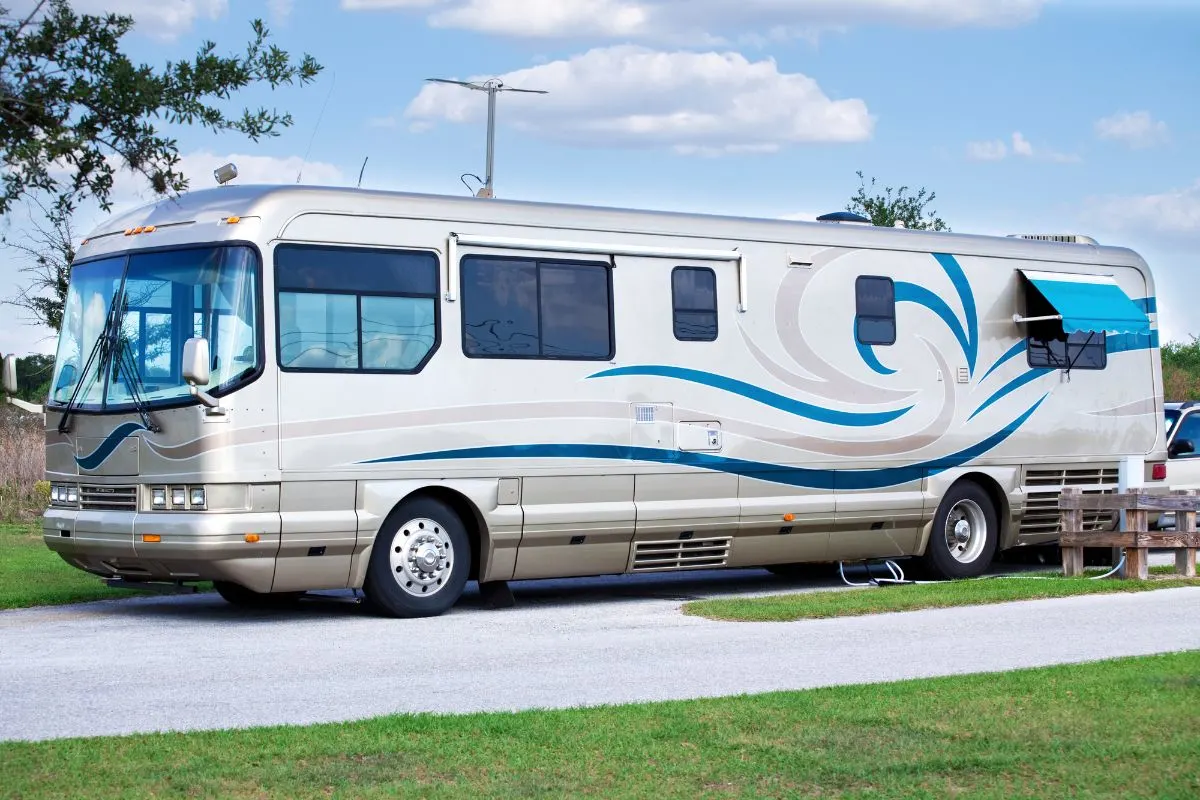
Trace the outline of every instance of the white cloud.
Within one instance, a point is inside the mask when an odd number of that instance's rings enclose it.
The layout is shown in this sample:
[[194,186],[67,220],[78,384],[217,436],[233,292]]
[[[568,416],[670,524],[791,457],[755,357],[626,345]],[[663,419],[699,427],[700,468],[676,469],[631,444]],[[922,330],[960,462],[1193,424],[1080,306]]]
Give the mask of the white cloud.
[[[172,40],[191,29],[199,19],[217,20],[228,13],[228,0],[72,0],[71,6],[77,13],[97,15],[112,13],[133,17],[136,23],[135,32],[161,40]],[[19,16],[33,9],[36,0],[11,0],[3,4],[10,10],[12,16]]]
[[279,24],[285,24],[290,17],[294,7],[294,0],[267,0],[267,5],[272,21]]
[[343,10],[416,10],[426,14],[429,25],[529,38],[589,36],[714,43],[757,38],[774,39],[809,35],[818,30],[838,29],[859,24],[888,24],[930,28],[1008,26],[1034,21],[1049,0],[811,0],[787,2],[776,0],[584,0],[340,0]]
[[1007,146],[1003,140],[975,141],[967,144],[967,156],[972,160],[987,161],[1000,160],[1006,157],[1008,153]]
[[1135,149],[1151,147],[1169,140],[1169,132],[1167,124],[1160,120],[1154,120],[1150,113],[1145,110],[1135,112],[1122,112],[1098,120],[1095,124],[1095,130],[1098,137],[1102,139],[1120,141]]
[[1088,203],[1088,216],[1115,229],[1129,229],[1151,231],[1157,233],[1200,237],[1200,178],[1189,186],[1170,190],[1156,194],[1091,198]]
[[968,159],[978,161],[997,161],[1005,159],[1010,155],[1059,163],[1075,163],[1081,160],[1078,155],[1063,153],[1041,147],[1035,149],[1032,143],[1020,132],[1016,131],[1011,136],[1011,144],[999,139],[969,142],[966,149]]
[[[784,145],[809,142],[855,142],[871,137],[874,121],[861,99],[831,100],[812,79],[799,73],[780,73],[773,59],[751,62],[738,53],[663,52],[630,45],[594,49],[579,55],[499,76],[508,87],[549,90],[549,95],[503,94],[501,120],[531,134],[569,144],[639,147],[668,147],[680,153],[699,155],[776,151]],[[404,114],[413,123],[426,126],[435,121],[472,122],[484,119],[486,104],[483,94],[448,85],[428,84],[409,105]]]

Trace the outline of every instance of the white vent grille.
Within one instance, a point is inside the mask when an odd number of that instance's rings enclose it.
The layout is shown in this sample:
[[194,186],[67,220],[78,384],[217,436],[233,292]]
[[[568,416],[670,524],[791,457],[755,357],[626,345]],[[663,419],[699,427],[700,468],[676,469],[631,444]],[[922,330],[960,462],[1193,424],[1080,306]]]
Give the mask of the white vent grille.
[[[1025,511],[1020,528],[1020,534],[1055,534],[1060,532],[1061,516],[1058,500],[1062,488],[1066,486],[1080,487],[1084,495],[1107,494],[1114,492],[1118,482],[1118,470],[1114,468],[1097,467],[1080,469],[1030,470],[1026,473],[1026,498]],[[1111,527],[1114,520],[1114,512],[1086,510],[1082,512],[1084,530],[1099,530]]]
[[1030,240],[1095,245],[1098,244],[1097,240],[1089,236],[1077,234],[1019,234],[1014,237]]
[[727,560],[731,542],[731,537],[717,537],[691,540],[645,541],[636,543],[633,567],[633,572],[647,572],[670,571],[716,568],[724,566]]
[[137,511],[137,487],[88,485],[80,485],[80,505],[82,509],[108,511]]

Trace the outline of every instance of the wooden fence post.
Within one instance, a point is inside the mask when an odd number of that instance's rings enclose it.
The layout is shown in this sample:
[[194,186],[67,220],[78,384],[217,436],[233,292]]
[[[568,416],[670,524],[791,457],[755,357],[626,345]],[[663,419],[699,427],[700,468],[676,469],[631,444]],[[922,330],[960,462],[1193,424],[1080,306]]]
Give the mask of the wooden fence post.
[[[1071,577],[1082,575],[1084,570],[1084,548],[1080,546],[1061,546],[1064,576]],[[1070,533],[1077,534],[1082,533],[1082,512],[1079,508],[1061,509],[1061,533]],[[1066,495],[1080,495],[1083,491],[1078,487],[1063,487],[1061,494]]]
[[[1126,564],[1124,570],[1124,577],[1145,580],[1149,579],[1148,566],[1149,547],[1135,545],[1126,548]],[[1126,511],[1126,516],[1128,531],[1134,534],[1135,542],[1140,545],[1138,534],[1148,534],[1148,515],[1146,510],[1142,508],[1131,508]]]
[[[1176,573],[1188,577],[1196,577],[1196,548],[1192,547],[1176,549]],[[1176,511],[1176,532],[1189,536],[1196,533],[1196,513],[1193,509],[1186,511]],[[1197,495],[1197,490],[1184,490],[1172,493],[1193,498]]]

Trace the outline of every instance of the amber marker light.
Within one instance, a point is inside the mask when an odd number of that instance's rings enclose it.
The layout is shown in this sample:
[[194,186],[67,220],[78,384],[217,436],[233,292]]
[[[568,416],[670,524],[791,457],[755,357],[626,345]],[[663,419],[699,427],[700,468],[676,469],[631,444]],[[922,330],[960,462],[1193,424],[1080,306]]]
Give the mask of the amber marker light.
[[161,542],[161,535],[155,534],[142,534],[142,541],[146,543],[157,543]]
[[246,534],[244,538],[245,542],[250,543],[256,543],[260,541],[260,535],[256,534]]
[[794,521],[794,515],[790,513],[783,515],[783,520],[786,522],[790,522]]

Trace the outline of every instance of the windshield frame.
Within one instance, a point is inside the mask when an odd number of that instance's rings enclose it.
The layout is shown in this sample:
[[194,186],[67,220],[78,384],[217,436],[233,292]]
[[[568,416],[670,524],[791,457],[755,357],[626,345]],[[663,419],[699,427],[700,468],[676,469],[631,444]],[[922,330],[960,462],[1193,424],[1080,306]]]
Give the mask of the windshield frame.
[[[253,372],[240,379],[205,391],[213,397],[223,397],[243,389],[259,380],[266,371],[264,301],[264,271],[262,250],[255,242],[241,239],[200,241],[140,248],[133,248],[98,254],[77,260],[71,264],[72,273],[76,267],[104,260],[125,259],[120,290],[123,294],[129,267],[128,261],[132,256],[194,249],[244,247],[253,254],[253,264],[250,269],[255,279],[254,306],[256,318],[255,343],[257,357]],[[137,402],[106,403],[108,390],[104,390],[101,405],[77,403],[70,407],[70,415],[113,415],[138,413]],[[200,405],[201,400],[189,393],[176,398],[144,401],[143,407],[149,410],[165,410]],[[46,410],[62,413],[68,409],[68,402],[53,400],[53,384],[45,405]],[[89,348],[96,343],[92,342],[83,346]]]

